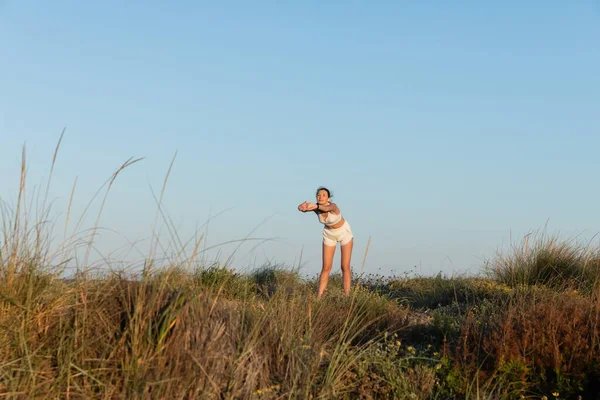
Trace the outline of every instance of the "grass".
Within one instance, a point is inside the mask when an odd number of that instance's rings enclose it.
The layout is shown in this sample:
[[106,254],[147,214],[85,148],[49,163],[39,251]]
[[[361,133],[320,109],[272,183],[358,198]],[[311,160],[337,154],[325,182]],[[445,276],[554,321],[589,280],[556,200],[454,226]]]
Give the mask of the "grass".
[[496,280],[512,287],[521,286],[542,285],[560,290],[571,289],[590,293],[597,289],[597,285],[600,280],[600,248],[584,243],[578,243],[573,240],[562,240],[557,236],[548,236],[542,232],[535,232],[530,235],[527,235],[523,241],[514,246],[512,252],[505,254],[500,254],[487,265],[487,272]]
[[[66,233],[57,253],[51,245],[52,231],[50,203],[38,198],[30,204],[42,205],[36,211],[28,204],[24,157],[20,188],[15,207],[2,206],[2,240],[0,244],[0,397],[12,398],[235,399],[437,399],[594,398],[600,386],[600,290],[598,286],[598,248],[544,236],[529,236],[506,254],[499,254],[485,265],[483,276],[354,277],[352,296],[344,296],[339,275],[332,276],[325,298],[316,299],[317,278],[301,278],[296,269],[280,265],[267,265],[244,274],[226,264],[201,265],[198,261],[200,241],[193,242],[191,254],[158,263],[153,247],[138,272],[105,268],[93,269],[86,262],[98,227],[70,237]],[[83,242],[83,261],[76,260],[77,273],[65,280],[64,269]],[[160,207],[167,180],[157,200],[158,214],[170,228],[174,243],[181,242]],[[107,182],[104,204],[113,181],[130,166],[125,162]]]

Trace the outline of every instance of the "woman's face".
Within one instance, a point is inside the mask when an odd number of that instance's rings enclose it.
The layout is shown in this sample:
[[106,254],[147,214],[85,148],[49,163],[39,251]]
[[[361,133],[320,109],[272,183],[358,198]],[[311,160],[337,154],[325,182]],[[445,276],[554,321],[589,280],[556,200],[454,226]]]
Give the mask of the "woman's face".
[[329,200],[329,196],[326,190],[319,190],[317,193],[316,197],[317,203],[323,205],[327,204]]

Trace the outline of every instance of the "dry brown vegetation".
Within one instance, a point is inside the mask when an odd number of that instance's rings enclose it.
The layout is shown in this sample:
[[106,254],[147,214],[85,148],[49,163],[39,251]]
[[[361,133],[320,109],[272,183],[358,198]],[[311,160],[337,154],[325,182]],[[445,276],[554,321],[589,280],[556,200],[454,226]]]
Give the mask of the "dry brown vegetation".
[[[0,398],[119,398],[280,399],[298,398],[426,399],[575,398],[594,398],[600,383],[600,363],[598,249],[552,238],[528,238],[510,253],[498,255],[487,264],[488,277],[356,277],[350,297],[343,296],[339,277],[334,276],[325,298],[316,299],[316,280],[301,279],[291,268],[269,266],[243,274],[223,265],[199,265],[196,250],[190,258],[160,264],[149,255],[138,274],[111,269],[93,273],[84,260],[78,260],[79,271],[65,280],[64,270],[70,249],[83,241],[90,248],[94,229],[76,239],[68,238],[57,249],[51,246],[46,200],[35,202],[42,207],[33,213],[26,202],[26,179],[24,166],[16,207],[3,206],[0,251]],[[107,190],[119,173],[130,165],[128,161],[107,182]]]

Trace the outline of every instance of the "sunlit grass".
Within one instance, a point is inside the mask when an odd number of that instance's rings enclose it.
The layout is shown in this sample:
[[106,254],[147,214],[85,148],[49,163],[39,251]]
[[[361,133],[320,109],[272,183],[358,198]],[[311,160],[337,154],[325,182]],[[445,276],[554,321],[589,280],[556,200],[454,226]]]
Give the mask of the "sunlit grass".
[[[351,296],[344,296],[339,275],[333,275],[324,298],[316,299],[317,278],[301,278],[296,267],[268,265],[242,273],[227,262],[204,265],[200,262],[201,238],[188,243],[179,236],[161,206],[170,171],[158,196],[155,225],[162,220],[169,229],[173,244],[191,243],[189,251],[180,251],[171,259],[159,260],[156,255],[161,244],[156,238],[138,269],[90,268],[89,256],[98,228],[98,216],[94,228],[72,234],[62,233],[63,242],[52,247],[52,212],[45,197],[29,200],[24,152],[20,188],[13,208],[2,202],[2,232],[0,248],[0,398],[157,398],[272,399],[291,398],[436,399],[563,398],[590,397],[600,383],[600,300],[597,275],[598,249],[543,237],[532,245],[530,237],[508,254],[500,254],[487,264],[488,277],[474,276],[390,277],[362,276],[356,267]],[[119,167],[104,186],[106,198],[115,179],[132,165],[132,159]],[[72,191],[65,220],[82,221],[70,213],[74,198]],[[75,263],[77,272],[65,279],[66,264]],[[52,159],[52,170],[58,154],[58,145]]]

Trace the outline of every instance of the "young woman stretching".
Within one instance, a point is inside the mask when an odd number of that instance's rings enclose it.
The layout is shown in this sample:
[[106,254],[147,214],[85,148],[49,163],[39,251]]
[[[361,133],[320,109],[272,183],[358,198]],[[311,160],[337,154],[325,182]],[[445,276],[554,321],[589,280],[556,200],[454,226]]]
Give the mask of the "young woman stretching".
[[322,269],[319,282],[318,297],[321,297],[327,286],[329,275],[331,271],[335,251],[337,243],[340,242],[341,254],[341,266],[343,278],[343,288],[346,295],[349,295],[351,284],[351,271],[350,266],[353,244],[353,235],[349,224],[342,216],[338,206],[334,203],[330,202],[331,193],[326,187],[318,187],[316,194],[316,203],[304,202],[298,206],[298,210],[302,212],[314,211],[317,215],[320,223],[324,224],[323,234],[322,255]]

